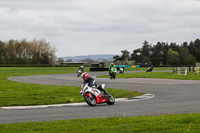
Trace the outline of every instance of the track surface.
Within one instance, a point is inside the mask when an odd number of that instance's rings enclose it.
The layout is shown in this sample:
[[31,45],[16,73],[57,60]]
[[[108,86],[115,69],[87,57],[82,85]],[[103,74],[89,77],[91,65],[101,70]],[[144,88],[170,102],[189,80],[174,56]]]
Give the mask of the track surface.
[[[101,79],[97,78],[96,81],[101,84],[102,83],[106,83],[106,88],[112,88],[130,90],[142,92],[151,93],[155,95],[155,97],[151,99],[138,101],[121,102],[117,102],[112,106],[105,104],[98,105],[94,107],[90,107],[87,105],[72,106],[56,107],[29,109],[8,110],[0,109],[0,123],[13,123],[18,122],[41,121],[46,121],[57,120],[70,119],[87,118],[102,117],[100,118],[109,117],[121,116],[126,117],[132,117],[140,115],[157,115],[170,113],[189,113],[200,112],[200,81],[182,80],[155,79],[117,79],[113,80],[107,79]],[[59,74],[57,75],[47,75],[27,76],[13,77],[8,79],[15,81],[22,82],[39,84],[60,85],[67,85],[80,86],[82,82],[81,78],[77,78],[74,74]],[[94,73],[90,73],[90,75],[95,76],[104,74],[108,74],[104,72],[101,73],[98,72]]]

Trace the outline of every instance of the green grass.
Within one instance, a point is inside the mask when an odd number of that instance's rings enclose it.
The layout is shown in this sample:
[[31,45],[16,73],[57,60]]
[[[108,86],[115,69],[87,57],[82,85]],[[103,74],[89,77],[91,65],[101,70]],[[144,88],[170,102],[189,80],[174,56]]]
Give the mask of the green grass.
[[188,114],[166,114],[159,116],[147,116],[129,117],[125,117],[103,118],[80,119],[69,120],[66,120],[46,122],[30,122],[26,123],[4,124],[0,124],[1,133],[28,132],[34,132],[55,133],[59,132],[78,133],[86,133],[84,132],[100,133],[104,132],[109,133],[128,133],[132,132],[147,133],[189,133],[187,132],[194,133],[199,133],[200,131],[200,114],[198,113],[192,113]]
[[[65,103],[80,102],[84,102],[83,98],[80,94],[80,87],[72,86],[66,86],[46,85],[42,85],[32,84],[20,83],[7,80],[8,77],[27,75],[49,74],[55,74],[72,73],[76,73],[77,68],[69,67],[16,67],[0,67],[0,107],[3,106],[8,106],[29,105],[35,105],[54,104]],[[119,90],[112,89],[108,89],[108,90],[115,98],[124,97],[131,97],[139,95],[143,94],[135,91],[128,91],[117,89]],[[89,71],[89,68],[85,68],[86,71]],[[82,81],[80,84],[81,85]]]
[[[127,117],[101,118],[81,119],[67,120],[44,122],[30,122],[24,123],[4,124],[0,124],[0,132],[4,133],[27,132],[25,133],[40,132],[50,133],[61,132],[70,132],[68,133],[86,132],[101,133],[99,132],[116,133],[132,132],[147,133],[186,133],[190,132],[195,133],[200,133],[200,113],[191,113],[189,114],[169,114],[158,116],[149,116]],[[49,104],[60,103],[79,102],[84,101],[82,97],[79,93],[80,91],[80,87],[70,86],[60,86],[40,85],[20,83],[14,82],[7,80],[8,77],[17,76],[27,75],[52,74],[75,73],[77,68],[62,68],[54,67],[40,68],[36,67],[18,68],[6,68],[0,67],[0,106],[23,105],[28,105]],[[200,76],[191,73],[187,76],[183,76],[175,75],[170,72],[152,72],[150,73],[144,73],[122,74],[118,74],[116,78],[160,78],[183,79],[190,79],[199,80]],[[138,92],[126,91],[122,90],[108,89],[115,97],[129,97],[134,96],[142,94]],[[142,71],[147,69],[141,68],[136,71]]]
[[[200,75],[194,75],[194,73],[189,73],[189,75],[178,75],[174,74],[171,72],[147,72],[143,73],[130,73],[118,74],[117,73],[116,78],[153,78],[168,79],[172,79],[187,80],[200,80]],[[105,78],[109,78],[109,76],[107,75],[101,75],[103,76],[98,76],[96,77]]]
[[[139,67],[137,68],[125,68],[125,71],[145,71],[149,68],[147,67],[140,67],[142,68]],[[173,70],[173,67],[154,67],[153,69],[154,71],[157,70]]]

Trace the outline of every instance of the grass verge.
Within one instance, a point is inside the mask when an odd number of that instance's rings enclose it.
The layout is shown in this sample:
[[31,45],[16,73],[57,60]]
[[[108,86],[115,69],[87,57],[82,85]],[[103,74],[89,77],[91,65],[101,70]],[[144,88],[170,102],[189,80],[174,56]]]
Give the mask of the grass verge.
[[[118,74],[117,73],[116,78],[153,78],[168,79],[172,79],[187,80],[200,80],[200,75],[194,75],[194,73],[189,73],[189,75],[178,75],[174,74],[171,72],[147,72],[143,73],[130,73]],[[101,75],[103,76],[99,76],[97,77],[104,78],[109,78],[109,76],[107,75]]]
[[[48,74],[57,74],[72,73],[76,73],[77,68],[69,67],[15,67],[0,67],[0,107],[3,106],[34,105],[54,104],[67,103],[80,102],[84,102],[84,101],[83,97],[79,94],[81,89],[80,87],[72,86],[66,86],[46,85],[40,85],[32,84],[20,83],[7,80],[8,77],[17,76],[29,75]],[[108,89],[108,90],[115,98],[124,97],[131,97],[141,95],[141,93],[135,91],[131,91]],[[89,68],[84,69],[89,71]]]
[[199,133],[200,131],[200,114],[198,113],[192,113],[188,114],[166,114],[159,116],[147,116],[129,117],[125,117],[103,118],[80,119],[69,120],[66,120],[46,122],[30,122],[26,123],[4,124],[0,124],[1,133],[27,132],[46,132],[51,133],[63,132],[76,133],[80,132],[85,132],[100,133],[104,132],[109,133],[123,133],[128,132],[128,133],[132,132],[147,133],[185,133],[189,132],[194,133]]
[[[140,67],[136,68],[126,68],[125,71],[145,71],[149,68],[147,67]],[[173,67],[154,67],[153,69],[154,71],[157,70],[173,70]]]

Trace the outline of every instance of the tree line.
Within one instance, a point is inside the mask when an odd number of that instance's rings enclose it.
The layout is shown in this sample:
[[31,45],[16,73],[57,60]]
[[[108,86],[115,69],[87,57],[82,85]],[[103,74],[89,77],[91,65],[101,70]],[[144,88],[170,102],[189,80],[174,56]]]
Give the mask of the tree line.
[[191,41],[190,43],[186,42],[184,42],[181,44],[172,43],[156,42],[158,43],[153,45],[148,42],[149,41],[144,41],[142,48],[139,48],[132,51],[132,53],[131,53],[127,50],[123,50],[121,51],[122,55],[121,56],[117,55],[113,56],[114,62],[121,62],[122,64],[128,61],[132,61],[135,63],[133,64],[146,65],[194,65],[196,61],[197,62],[200,62],[200,40],[198,39],[194,40],[196,41]]
[[12,40],[12,39],[7,42],[0,41],[0,64],[51,64],[55,62],[56,56],[55,57],[56,48],[51,46],[50,43],[43,39],[39,40],[33,39],[35,40],[30,41],[26,41],[26,39],[20,40]]

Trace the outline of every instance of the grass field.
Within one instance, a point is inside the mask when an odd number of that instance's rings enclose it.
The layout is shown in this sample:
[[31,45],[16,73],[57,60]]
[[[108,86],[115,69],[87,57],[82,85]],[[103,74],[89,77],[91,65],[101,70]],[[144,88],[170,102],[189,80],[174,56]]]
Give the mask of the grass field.
[[79,119],[70,120],[66,120],[46,122],[30,122],[26,123],[4,124],[0,124],[1,133],[30,132],[30,133],[34,132],[41,133],[39,132],[46,133],[56,133],[60,132],[75,133],[86,133],[84,132],[93,133],[148,133],[199,133],[200,131],[200,114],[198,113],[192,113],[188,114],[166,114],[159,116],[150,116],[126,117],[104,118]]
[[[200,80],[200,75],[194,75],[194,73],[189,73],[189,75],[178,75],[174,74],[171,72],[146,72],[142,73],[130,73],[118,74],[117,73],[116,78],[153,78],[168,79],[172,79],[187,80]],[[98,76],[96,77],[105,78],[109,78],[109,76],[107,75],[101,75],[103,76]]]
[[[142,68],[139,67],[137,68],[126,68],[125,71],[145,71],[149,68],[147,67],[140,67]],[[154,66],[153,71],[158,70],[173,70],[173,67],[155,67]]]
[[[127,117],[101,118],[81,119],[65,120],[45,122],[30,122],[24,123],[4,124],[0,124],[0,133],[14,133],[18,132],[23,133],[23,132],[30,133],[34,132],[41,133],[39,132],[46,133],[65,132],[69,133],[86,132],[98,133],[102,132],[111,133],[128,133],[132,132],[145,133],[189,133],[187,132],[196,133],[200,133],[200,113],[190,113],[188,114],[166,114],[158,116],[149,116]],[[59,103],[74,102],[78,102],[83,100],[82,96],[79,94],[80,90],[80,87],[68,86],[59,86],[37,85],[20,83],[14,82],[7,80],[8,77],[17,76],[28,75],[51,74],[75,73],[77,68],[15,68],[6,68],[0,67],[0,106],[21,105],[49,104]],[[149,73],[118,74],[116,78],[161,78],[184,79],[190,79],[199,80],[200,76],[195,75],[191,73],[187,76],[180,76],[172,74],[172,72],[153,72]],[[131,93],[127,91],[109,89],[108,91],[112,93],[115,97],[121,93],[126,93],[118,97],[122,97],[127,96]],[[146,68],[139,68],[135,71],[145,71]],[[158,70],[170,70],[171,68],[165,69],[162,68]],[[73,95],[65,95],[70,93]],[[113,94],[116,92],[118,94]]]
[[[84,102],[83,98],[80,94],[80,87],[72,86],[67,86],[45,85],[40,85],[32,84],[20,83],[7,80],[8,77],[18,76],[29,75],[50,74],[76,73],[77,68],[71,67],[0,67],[0,107],[3,106],[8,106],[29,105],[33,105],[54,104],[65,103],[80,102]],[[136,96],[141,95],[141,93],[134,91],[127,91],[118,89],[118,90],[111,89],[107,89],[115,98],[124,97],[132,97]],[[85,68],[85,71],[89,71],[89,68]],[[81,81],[80,86],[82,83]]]

